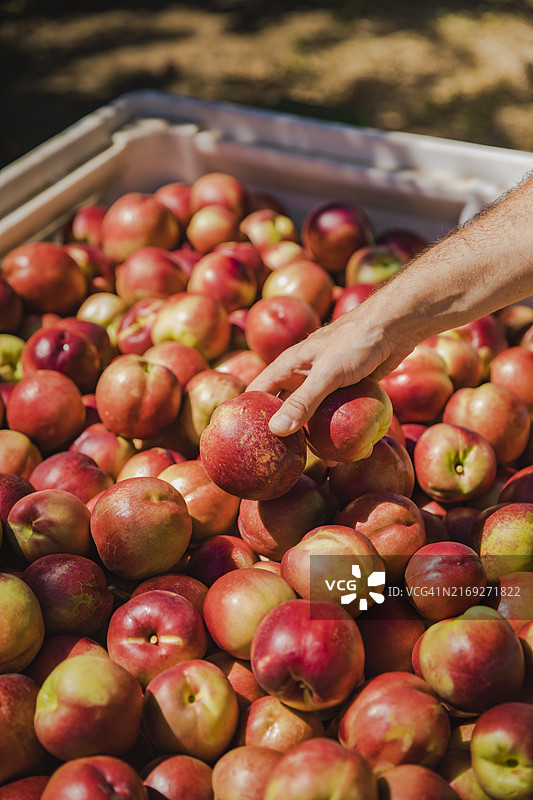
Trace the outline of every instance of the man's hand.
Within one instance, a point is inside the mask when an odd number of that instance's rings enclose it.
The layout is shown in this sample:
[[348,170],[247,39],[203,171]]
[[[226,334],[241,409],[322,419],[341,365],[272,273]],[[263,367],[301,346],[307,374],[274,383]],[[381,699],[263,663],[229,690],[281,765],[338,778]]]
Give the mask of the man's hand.
[[372,325],[370,310],[361,306],[311,334],[303,341],[289,348],[259,374],[248,386],[248,390],[258,390],[278,394],[285,399],[282,408],[270,419],[270,429],[276,434],[282,436],[292,433],[304,425],[324,398],[338,388],[356,383],[370,374],[378,380],[392,370],[410,351],[412,347],[402,348],[392,347],[378,325]]
[[513,192],[423,252],[367,298],[360,306],[310,335],[306,340],[286,350],[249,385],[248,389],[266,391],[286,397],[282,407],[270,420],[271,430],[278,435],[288,435],[303,426],[314,412],[323,398],[338,388],[356,383],[369,375],[378,381],[395,368],[421,341],[440,332],[462,325],[533,294],[533,228],[531,221],[533,206],[533,178],[529,178]]

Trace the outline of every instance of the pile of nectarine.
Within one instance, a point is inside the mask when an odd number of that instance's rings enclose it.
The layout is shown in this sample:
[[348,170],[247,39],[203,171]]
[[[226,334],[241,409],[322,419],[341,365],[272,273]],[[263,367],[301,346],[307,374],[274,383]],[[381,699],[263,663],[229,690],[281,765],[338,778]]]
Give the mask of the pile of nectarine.
[[415,230],[377,230],[363,208],[335,199],[311,208],[300,226],[276,196],[250,191],[241,180],[223,172],[210,172],[191,183],[171,182],[151,193],[129,192],[109,206],[82,205],[53,241],[24,243],[4,256],[0,279],[0,800],[211,800],[496,800],[533,798],[533,309],[521,304],[426,340],[380,383],[369,378],[334,392],[323,401],[305,428],[281,439],[268,426],[282,399],[246,387],[280,352],[360,304],[428,243]]

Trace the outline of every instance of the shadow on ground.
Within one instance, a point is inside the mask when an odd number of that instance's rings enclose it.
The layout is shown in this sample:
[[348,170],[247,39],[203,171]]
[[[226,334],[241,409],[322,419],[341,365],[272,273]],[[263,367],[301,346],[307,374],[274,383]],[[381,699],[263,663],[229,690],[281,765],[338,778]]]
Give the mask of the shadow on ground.
[[[225,100],[359,125],[375,125],[381,108],[401,102],[406,107],[405,129],[435,130],[440,135],[512,147],[509,137],[492,122],[495,110],[500,104],[524,100],[503,79],[500,85],[480,92],[475,103],[459,94],[447,102],[432,106],[426,74],[413,75],[409,87],[400,87],[367,77],[347,85],[340,100],[323,97],[318,102],[297,100],[291,90],[291,80],[303,78],[289,73],[271,74],[262,80],[248,78],[244,65],[242,74],[231,77],[223,75],[209,87],[172,63],[152,65],[140,58],[134,67],[107,71],[104,80],[95,79],[93,88],[82,90],[69,77],[75,59],[97,57],[112,60],[119,49],[170,44],[177,46],[199,32],[202,17],[224,16],[225,31],[242,38],[281,26],[289,18],[296,27],[298,15],[319,10],[332,16],[334,25],[298,39],[299,54],[323,53],[327,69],[327,51],[342,41],[348,26],[352,31],[359,20],[379,24],[380,32],[409,31],[428,39],[435,36],[434,22],[437,15],[459,13],[474,15],[488,11],[530,20],[533,3],[522,0],[471,2],[447,0],[438,8],[422,0],[410,2],[342,0],[334,6],[325,0],[289,3],[278,0],[214,0],[176,3],[130,0],[78,0],[75,7],[61,0],[0,0],[0,102],[5,122],[0,137],[0,166],[6,165],[103,104],[128,91],[142,89],[166,90]],[[90,34],[77,37],[74,42],[45,38],[41,47],[32,46],[40,30],[55,24],[59,37],[65,21],[78,21],[81,31],[87,21],[93,21]],[[196,27],[165,31],[156,21],[157,15],[169,10],[193,13]],[[113,11],[127,13],[132,24],[97,28],[98,14],[105,21]],[[61,89],[43,90],[47,76],[55,76],[60,65],[62,73]],[[208,52],[197,57],[209,58]]]

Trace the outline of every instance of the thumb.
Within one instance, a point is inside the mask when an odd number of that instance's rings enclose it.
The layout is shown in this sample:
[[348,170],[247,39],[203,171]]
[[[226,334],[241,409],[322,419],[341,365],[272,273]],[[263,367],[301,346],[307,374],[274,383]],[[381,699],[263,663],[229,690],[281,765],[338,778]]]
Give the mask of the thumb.
[[291,434],[303,427],[313,414],[324,397],[333,390],[328,387],[324,387],[324,384],[318,384],[309,377],[284,402],[280,408],[271,418],[269,422],[270,429],[275,435],[284,436]]

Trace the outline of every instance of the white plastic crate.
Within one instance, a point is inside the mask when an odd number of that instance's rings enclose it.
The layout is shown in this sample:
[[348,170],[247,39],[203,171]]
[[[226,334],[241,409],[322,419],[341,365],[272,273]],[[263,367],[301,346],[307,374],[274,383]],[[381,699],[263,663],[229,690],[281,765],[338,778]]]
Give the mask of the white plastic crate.
[[177,180],[193,181],[199,175],[212,170],[228,171],[244,181],[249,189],[271,191],[283,201],[298,223],[313,206],[328,199],[356,202],[367,211],[377,231],[391,226],[412,228],[430,239],[437,238],[516,184],[533,168],[533,154],[399,132],[387,132],[319,121],[223,103],[207,102],[166,93],[139,92],[127,94],[88,116],[0,172],[0,256],[25,241],[53,236],[75,207],[88,202],[110,203],[125,191],[152,191],[165,182]]

